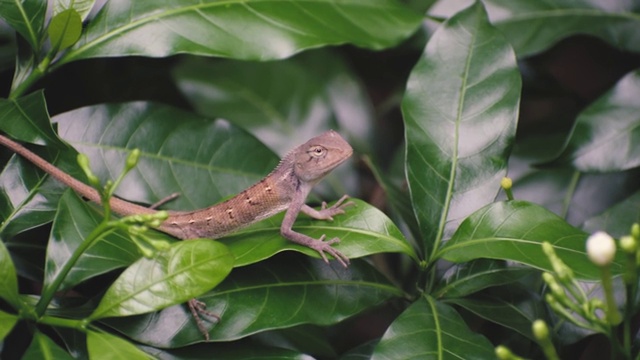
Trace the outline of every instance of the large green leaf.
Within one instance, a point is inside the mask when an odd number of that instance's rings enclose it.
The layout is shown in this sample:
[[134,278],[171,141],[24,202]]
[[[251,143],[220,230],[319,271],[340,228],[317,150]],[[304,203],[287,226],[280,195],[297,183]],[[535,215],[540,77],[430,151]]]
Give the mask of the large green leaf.
[[44,96],[42,90],[16,100],[0,99],[0,130],[8,134],[15,139],[41,145],[57,146],[61,147],[63,144],[56,135],[51,125]]
[[3,241],[0,241],[0,274],[3,274],[0,278],[0,297],[12,305],[15,309],[19,309],[19,301],[18,284],[16,270],[10,255]]
[[482,4],[478,2],[445,22],[429,41],[419,61],[411,73],[402,107],[405,123],[407,175],[414,210],[422,231],[424,247],[428,249],[450,235],[462,219],[475,210],[493,200],[499,189],[499,181],[506,173],[507,158],[515,132],[521,83],[514,53],[498,31],[489,24]]
[[222,281],[231,271],[233,264],[233,257],[224,244],[206,239],[200,239],[174,243],[167,251],[160,251],[152,258],[142,258],[125,270],[106,292],[97,308],[89,318],[93,320],[106,317],[135,315],[146,313],[184,302],[209,290]]
[[[67,263],[74,252],[85,240],[101,221],[101,215],[89,204],[82,200],[74,193],[69,190],[62,197],[53,225],[51,236],[47,245],[47,256],[45,266],[45,289],[53,283],[54,279],[58,277],[63,266]],[[137,260],[141,256],[135,244],[125,235],[120,232],[116,232],[108,235],[89,248],[81,257],[64,279],[60,289],[50,289],[46,291],[55,291],[68,288],[94,277],[119,268],[125,267]]]
[[48,1],[42,0],[33,0],[29,1],[13,0],[9,0],[0,2],[0,16],[13,28],[24,37],[32,48],[36,51],[40,50],[41,35],[45,19]]
[[597,216],[590,218],[583,224],[582,229],[588,232],[605,231],[614,237],[619,237],[630,234],[631,226],[635,223],[640,222],[640,190]]
[[543,51],[562,39],[575,34],[589,34],[600,38],[621,49],[635,52],[640,51],[640,20],[637,2],[622,0],[577,0],[532,1],[526,0],[487,0],[487,8],[491,16],[491,20],[505,35],[511,43],[520,57]]
[[[221,322],[205,323],[210,329],[211,340],[225,341],[239,338],[267,330],[290,327],[301,324],[332,324],[379,304],[388,298],[402,295],[402,291],[387,282],[383,276],[364,262],[354,261],[347,271],[338,264],[329,267],[322,261],[280,255],[267,261],[234,270],[227,279],[212,291],[198,298],[207,304],[207,309],[221,317]],[[142,343],[163,347],[180,347],[203,339],[191,315],[185,306],[175,306],[151,315],[109,319],[108,323],[115,328]],[[167,331],[167,324],[171,324],[171,331]]]
[[[548,241],[554,248],[556,253],[574,272],[578,278],[595,279],[600,278],[600,270],[588,260],[585,247],[586,233],[572,226],[558,216],[543,208],[525,201],[509,201],[493,203],[474,213],[462,223],[454,235],[440,250],[436,257],[455,262],[463,262],[479,258],[488,258],[517,261],[539,269],[552,271],[551,265],[542,250],[541,242]],[[622,265],[614,261],[614,271],[619,272]]]
[[440,298],[453,298],[466,296],[489,287],[513,283],[527,276],[540,273],[538,271],[524,266],[508,266],[505,262],[485,259],[480,259],[471,261],[452,267],[444,274],[443,278],[436,288],[431,292],[432,296]]
[[449,304],[460,306],[480,317],[508,328],[514,330],[532,340],[535,340],[531,328],[532,323],[538,319],[543,319],[547,317],[547,310],[544,301],[536,294],[520,285],[511,285],[496,289],[486,294],[480,294],[473,297],[450,299],[444,300]]
[[173,74],[177,84],[188,100],[199,113],[214,118],[224,118],[249,131],[278,153],[283,154],[297,144],[301,139],[310,138],[328,129],[343,130],[356,149],[365,147],[370,129],[368,123],[373,116],[371,106],[362,88],[344,63],[333,52],[316,50],[307,52],[283,61],[259,63],[230,60],[218,60],[189,57],[179,64]]
[[422,15],[394,0],[353,0],[345,1],[329,0],[301,1],[251,0],[240,2],[225,2],[210,0],[169,0],[141,1],[113,0],[107,2],[95,18],[90,21],[83,36],[76,46],[61,59],[60,63],[95,57],[137,55],[158,57],[182,53],[259,60],[283,58],[306,49],[331,44],[351,43],[358,46],[379,49],[393,45],[410,35],[420,23]]
[[0,310],[0,342],[5,338],[7,334],[9,334],[19,319],[17,315],[7,313]]
[[[10,237],[27,229],[33,228],[52,220],[59,195],[63,188],[58,182],[38,171],[28,162],[18,157],[14,157],[8,163],[0,175],[0,212],[3,222],[0,230],[5,237]],[[7,133],[14,139],[48,146],[40,148],[31,148],[34,152],[75,176],[82,176],[76,164],[76,152],[61,141],[53,131],[42,92],[37,92],[16,100],[0,100],[0,130]]]
[[[300,215],[293,228],[298,231],[317,239],[324,234],[329,239],[336,237],[341,239],[340,243],[332,246],[351,258],[355,258],[373,254],[389,252],[406,254],[417,262],[419,261],[415,252],[400,231],[386,215],[374,207],[360,200],[352,199],[356,206],[346,208],[346,214],[335,216],[333,222],[316,220]],[[280,227],[284,214],[280,214],[221,239],[230,249],[236,259],[236,266],[241,266],[253,263],[267,258],[278,252],[286,250],[296,250],[315,257],[320,257],[316,251],[304,246],[296,244],[282,237],[280,233]]]
[[73,359],[73,357],[57,344],[52,339],[38,331],[35,331],[32,341],[27,350],[23,355],[23,359],[60,359],[62,360]]
[[563,151],[551,164],[570,164],[576,169],[583,172],[602,172],[626,170],[640,166],[640,104],[636,101],[640,95],[640,71],[634,71],[622,78],[613,88],[584,110],[578,117],[571,134]]
[[59,127],[60,136],[90,158],[93,171],[104,181],[116,178],[121,172],[128,154],[135,148],[142,150],[139,163],[127,176],[116,193],[127,200],[151,204],[178,191],[179,197],[166,205],[169,209],[190,210],[207,207],[229,196],[237,193],[256,182],[269,173],[278,164],[279,158],[252,136],[223,120],[212,121],[190,113],[163,105],[136,102],[114,105],[101,105],[86,107],[59,115],[54,118]]
[[106,360],[117,359],[144,359],[144,360],[153,358],[141,350],[132,343],[119,337],[106,333],[91,331],[87,331],[87,348],[90,359]]
[[387,330],[376,347],[371,359],[375,360],[388,359],[409,359],[413,358],[428,359],[485,359],[494,358],[493,346],[486,338],[471,331],[457,312],[451,307],[430,297],[421,297],[400,315]]
[[[503,32],[520,57],[524,57],[544,51],[559,41],[572,35],[583,34],[593,35],[621,49],[636,52],[640,50],[640,19],[638,15],[639,8],[636,2],[623,0],[565,0],[543,1],[519,0],[484,0],[492,23]],[[430,10],[430,15],[448,17],[472,0],[455,2],[441,1],[439,5]]]

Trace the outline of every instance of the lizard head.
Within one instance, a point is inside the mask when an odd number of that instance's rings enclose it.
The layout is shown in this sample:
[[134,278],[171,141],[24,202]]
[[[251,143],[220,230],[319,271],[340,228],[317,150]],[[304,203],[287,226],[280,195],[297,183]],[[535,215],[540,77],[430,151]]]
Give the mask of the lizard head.
[[315,183],[319,181],[332,170],[346,160],[352,155],[353,151],[352,147],[335,131],[329,130],[309,140],[292,151],[294,166],[294,171],[297,177],[302,180],[309,183]]

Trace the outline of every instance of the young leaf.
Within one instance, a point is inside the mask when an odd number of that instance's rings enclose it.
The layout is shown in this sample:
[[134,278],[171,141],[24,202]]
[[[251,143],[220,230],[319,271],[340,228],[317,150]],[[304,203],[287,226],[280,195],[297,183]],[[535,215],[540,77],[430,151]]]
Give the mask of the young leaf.
[[0,341],[2,341],[11,331],[19,319],[17,315],[7,313],[0,310]]
[[47,145],[61,147],[65,147],[53,130],[42,90],[15,100],[0,99],[0,130],[8,134],[15,139],[41,145]]
[[14,307],[14,309],[19,309],[19,297],[16,270],[10,255],[3,241],[0,240],[0,274],[3,274],[0,277],[0,297],[6,301]]
[[[440,250],[436,256],[453,262],[463,262],[479,258],[488,258],[517,261],[539,269],[552,271],[551,265],[542,250],[541,242],[546,241],[553,246],[557,254],[574,272],[577,278],[598,279],[601,271],[587,259],[585,244],[587,234],[569,224],[560,217],[537,205],[523,201],[509,201],[493,203],[475,212],[464,221],[454,235]],[[620,272],[622,264],[618,262],[613,262],[613,272]]]
[[[74,252],[80,245],[100,223],[102,215],[97,212],[95,207],[79,198],[73,191],[67,190],[60,200],[59,207],[52,227],[51,236],[47,245],[47,256],[45,266],[45,289],[52,283]],[[119,268],[125,267],[137,260],[140,256],[138,249],[128,236],[118,231],[108,235],[89,248],[78,260],[76,264],[67,275],[61,285],[60,289],[52,289],[57,291],[69,288],[91,278]]]
[[191,0],[186,1],[157,0],[153,1],[109,1],[89,24],[84,35],[74,48],[60,60],[60,64],[87,58],[137,55],[159,57],[185,53],[241,59],[265,60],[283,58],[306,49],[332,44],[352,43],[357,46],[379,49],[393,45],[410,35],[422,21],[422,14],[415,12],[399,2],[386,0],[351,0],[347,2],[332,0],[320,0],[311,2],[250,0],[239,3],[230,2]]
[[640,163],[640,104],[636,101],[640,96],[640,70],[629,73],[624,77],[610,90],[587,108],[578,116],[575,125],[562,153],[550,165],[557,165],[570,164],[576,169],[583,172],[603,172],[620,171],[638,167]]
[[421,358],[432,359],[455,358],[462,359],[487,359],[495,357],[491,343],[484,337],[471,331],[457,312],[451,307],[430,297],[421,297],[400,315],[387,330],[376,347],[372,356],[372,360]]
[[87,334],[87,347],[89,358],[93,360],[114,359],[130,359],[134,360],[141,359],[147,360],[152,358],[151,356],[145,353],[134,345],[133,343],[125,340],[117,336],[102,332],[88,331]]
[[82,21],[80,16],[76,10],[72,9],[67,9],[57,14],[52,18],[48,28],[48,32],[52,47],[57,50],[62,50],[71,46],[77,42],[80,37],[82,29]]
[[74,358],[57,344],[52,339],[38,331],[34,333],[33,339],[29,347],[23,356],[23,359],[53,359],[70,360]]
[[0,4],[0,17],[6,21],[8,25],[13,28],[25,38],[33,50],[36,52],[40,49],[40,37],[44,24],[48,1],[2,1]]
[[[334,324],[348,317],[373,307],[392,297],[402,296],[402,292],[391,284],[372,267],[361,261],[353,261],[348,270],[337,264],[328,267],[322,260],[310,260],[303,257],[279,255],[266,261],[234,270],[225,281],[210,292],[197,298],[207,304],[207,309],[221,317],[219,322],[206,323],[210,330],[211,339],[215,341],[229,341],[268,330],[286,328],[302,324]],[[203,339],[191,315],[186,306],[174,306],[153,314],[128,318],[113,318],[106,321],[110,326],[142,343],[162,347],[181,347]],[[168,322],[172,327],[172,331],[167,331]]]
[[206,239],[199,239],[174,243],[169,250],[160,252],[152,259],[142,258],[125,270],[106,292],[96,310],[90,315],[89,319],[94,320],[106,317],[128,316],[152,312],[173,305],[182,303],[213,288],[227,276],[233,267],[233,257],[224,244]]
[[[321,221],[302,216],[295,223],[294,230],[301,232],[314,238],[319,238],[324,234],[329,240],[337,236],[341,241],[333,246],[338,249],[351,259],[378,253],[402,253],[407,255],[418,262],[419,260],[414,250],[406,240],[400,231],[386,215],[374,207],[358,199],[351,199],[356,205],[346,209],[346,214],[335,216],[333,221]],[[282,237],[280,233],[280,227],[284,215],[280,214],[225,237],[220,240],[227,245],[236,258],[235,266],[242,266],[254,263],[267,258],[283,250],[296,250],[315,257],[320,257],[317,252],[304,246],[298,245]]]
[[556,0],[552,2],[521,0],[502,1],[498,0],[487,0],[485,2],[493,23],[503,32],[521,58],[545,50],[560,40],[575,34],[587,34],[595,36],[606,41],[614,47],[634,52],[640,51],[640,43],[637,36],[640,32],[640,21],[637,17],[637,5],[633,1],[587,0]]
[[507,158],[514,138],[518,111],[521,82],[514,53],[502,36],[489,22],[481,2],[476,3],[446,21],[430,39],[421,58],[411,73],[402,105],[405,127],[407,175],[414,211],[421,229],[425,250],[430,248],[450,235],[464,217],[494,199],[499,189],[499,181],[506,173]]

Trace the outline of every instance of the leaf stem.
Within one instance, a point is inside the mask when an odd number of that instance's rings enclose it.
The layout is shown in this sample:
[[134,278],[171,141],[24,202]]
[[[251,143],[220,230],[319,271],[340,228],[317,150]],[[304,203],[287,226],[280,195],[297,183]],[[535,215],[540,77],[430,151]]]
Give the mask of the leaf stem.
[[560,215],[564,219],[566,219],[571,201],[575,192],[581,176],[581,171],[574,171],[571,180],[567,189],[567,192],[563,201],[563,208]]
[[76,263],[82,254],[94,244],[98,240],[115,230],[112,226],[111,228],[109,221],[105,218],[76,249],[49,286],[45,288],[41,297],[36,306],[36,313],[38,317],[42,317],[47,309],[55,294],[68,274]]

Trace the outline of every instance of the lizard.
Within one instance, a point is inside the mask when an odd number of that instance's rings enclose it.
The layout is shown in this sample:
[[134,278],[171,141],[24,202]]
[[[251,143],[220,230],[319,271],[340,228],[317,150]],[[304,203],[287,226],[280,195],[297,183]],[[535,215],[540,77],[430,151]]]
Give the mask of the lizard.
[[[345,213],[344,208],[355,203],[347,201],[348,195],[343,196],[330,208],[324,201],[319,211],[304,203],[313,186],[352,155],[353,149],[336,131],[329,130],[292,149],[281,160],[275,169],[261,180],[230,199],[203,209],[191,211],[169,211],[168,216],[156,229],[182,240],[197,238],[218,238],[286,210],[280,229],[281,236],[293,242],[308,247],[318,252],[324,261],[328,263],[327,252],[346,268],[350,259],[331,245],[340,241],[338,237],[326,241],[324,235],[316,239],[291,229],[300,212],[318,220],[333,220],[333,216]],[[25,158],[41,169],[85,198],[98,204],[103,200],[96,189],[73,177],[20,144],[0,134],[0,144]],[[109,202],[112,211],[121,216],[144,214],[153,214],[157,210],[133,203],[113,196]],[[209,335],[198,314],[220,318],[206,309],[206,304],[196,299],[191,299],[188,303],[189,308],[206,340],[209,340]]]

